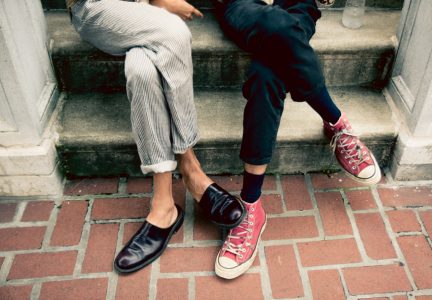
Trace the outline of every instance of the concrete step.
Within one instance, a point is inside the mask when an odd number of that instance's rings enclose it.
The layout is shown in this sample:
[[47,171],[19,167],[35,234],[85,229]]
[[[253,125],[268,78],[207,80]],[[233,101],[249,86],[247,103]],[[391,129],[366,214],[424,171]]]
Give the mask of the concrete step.
[[[404,0],[367,0],[366,2],[368,7],[378,8],[393,9],[401,9],[403,5]],[[65,0],[41,0],[43,7],[47,10],[66,9]],[[204,8],[213,7],[211,0],[193,0],[187,1],[200,8],[206,7]],[[334,5],[330,8],[335,9],[341,8],[345,6],[346,0],[336,0]]]
[[[367,12],[365,19],[365,26],[358,30],[345,29],[341,24],[341,11],[324,11],[322,19],[318,22],[317,31],[311,42],[321,61],[328,86],[353,86],[364,85],[380,87],[384,86],[388,80],[389,70],[395,53],[395,35],[400,15],[400,11],[372,10]],[[51,11],[46,13],[49,29],[52,39],[52,58],[59,81],[63,90],[78,92],[100,91],[107,92],[123,91],[125,85],[123,57],[114,57],[103,53],[87,43],[82,41],[71,25],[67,13],[60,11]],[[240,87],[243,81],[250,59],[249,54],[242,51],[226,38],[220,30],[211,10],[206,10],[204,19],[196,19],[189,23],[193,38],[194,82],[195,88]]]
[[[58,149],[65,172],[69,176],[103,176],[124,174],[139,175],[139,160],[131,134],[129,104],[124,94],[84,93],[86,94],[67,94],[58,123],[58,132],[59,136]],[[242,164],[238,157],[242,131],[242,118],[245,101],[241,96],[239,91],[197,91],[195,99],[201,138],[195,150],[206,172],[213,174],[230,173],[239,173],[242,169]],[[296,103],[287,98],[278,136],[278,141],[269,172],[292,173],[311,171],[319,171],[338,168],[322,130],[322,122],[316,113],[305,103]],[[381,166],[387,166],[396,136],[396,131],[389,106],[380,92],[358,87],[347,87],[343,88],[331,88],[330,92],[339,106],[347,113],[355,130],[361,135],[363,140],[374,152]]]

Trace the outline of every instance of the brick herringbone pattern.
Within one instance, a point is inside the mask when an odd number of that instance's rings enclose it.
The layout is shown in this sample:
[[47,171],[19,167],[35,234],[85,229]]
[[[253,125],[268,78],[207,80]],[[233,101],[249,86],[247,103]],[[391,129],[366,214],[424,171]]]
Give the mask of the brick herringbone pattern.
[[[221,280],[213,275],[214,260],[221,242],[221,231],[205,220],[180,181],[175,181],[174,192],[177,202],[185,208],[186,218],[183,228],[174,237],[164,255],[149,267],[128,276],[119,275],[113,271],[112,261],[116,253],[140,225],[149,210],[152,185],[149,178],[102,178],[68,181],[63,199],[2,200],[0,204],[0,299],[235,299],[277,299],[281,298],[330,299],[432,299],[432,184],[428,182],[406,183],[394,182],[389,176],[376,186],[364,187],[339,174],[328,177],[320,173],[288,176],[268,176],[264,186],[264,206],[268,215],[268,224],[259,247],[259,253],[251,269],[244,275],[232,281]],[[242,181],[241,176],[215,176],[214,180],[233,193],[239,193]]]

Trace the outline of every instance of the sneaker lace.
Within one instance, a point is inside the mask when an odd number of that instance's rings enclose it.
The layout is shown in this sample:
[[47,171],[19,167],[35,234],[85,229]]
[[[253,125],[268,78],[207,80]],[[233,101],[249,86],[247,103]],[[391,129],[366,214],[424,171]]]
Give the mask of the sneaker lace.
[[369,160],[365,152],[362,151],[363,147],[359,143],[358,136],[344,128],[333,136],[331,140],[330,145],[333,151],[333,152],[337,151],[337,146],[342,147],[341,153],[344,154],[345,152],[345,159],[349,159],[349,164],[353,164],[352,168],[356,169],[360,164]]
[[[227,238],[225,251],[229,252],[241,258],[244,257],[242,253],[246,252],[246,248],[244,246],[248,247],[252,244],[248,242],[252,237],[252,233],[253,229],[249,226],[253,225],[253,222],[248,219],[253,218],[253,214],[249,213],[247,217],[241,222],[239,226],[231,230]],[[234,243],[235,239],[240,243]]]

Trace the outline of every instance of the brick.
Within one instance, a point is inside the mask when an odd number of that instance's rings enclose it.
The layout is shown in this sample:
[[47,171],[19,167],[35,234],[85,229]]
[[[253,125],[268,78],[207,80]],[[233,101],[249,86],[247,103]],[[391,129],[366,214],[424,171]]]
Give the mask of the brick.
[[[130,222],[125,224],[124,228],[124,232],[122,241],[122,245],[125,245],[140,228],[141,227],[143,223],[141,222]],[[183,225],[178,232],[172,236],[171,240],[170,240],[169,244],[177,243],[181,243],[183,242],[184,234]]]
[[280,194],[267,194],[261,196],[262,200],[263,207],[266,213],[269,214],[278,214],[283,213],[282,198]]
[[263,240],[273,240],[301,238],[309,238],[318,236],[318,231],[315,220],[314,216],[304,216],[300,217],[292,217],[270,218],[267,219],[267,225],[262,237]]
[[41,247],[42,243],[45,233],[46,227],[23,227],[19,228],[6,228],[0,229],[0,237],[1,235],[0,244],[0,251],[25,250],[34,249],[38,249]]
[[373,259],[381,259],[392,258],[396,257],[396,254],[394,248],[385,228],[383,221],[379,213],[368,213],[366,214],[356,214],[355,217],[356,223],[359,230],[360,236],[366,250],[368,256]]
[[430,246],[426,240],[424,236],[406,236],[398,238],[398,242],[408,265],[408,267],[413,277],[416,284],[419,289],[428,289],[432,288],[432,250]]
[[345,192],[348,199],[350,205],[353,210],[362,210],[373,209],[377,208],[375,201],[370,190],[368,189],[366,190],[357,190],[347,191]]
[[395,187],[393,188],[379,188],[378,191],[381,200],[384,206],[432,206],[432,189],[429,187]]
[[336,270],[317,270],[313,271],[309,271],[308,275],[311,286],[313,297],[313,299],[318,300],[330,300],[345,299],[343,288],[338,271]]
[[134,273],[125,275],[119,275],[116,292],[116,300],[127,300],[132,299],[136,300],[143,299],[141,300],[149,299],[149,284],[151,268],[151,265]]
[[17,205],[16,203],[0,203],[0,223],[4,223],[13,221],[14,216],[16,211]]
[[[229,176],[211,176],[209,177],[220,186],[230,192],[236,192],[241,191],[243,183],[243,176],[239,175],[233,175]],[[266,191],[271,190],[275,190],[276,188],[276,180],[275,176],[273,176],[269,175],[265,177],[263,185],[262,190]]]
[[184,278],[169,278],[165,279],[159,279],[157,283],[157,291],[156,300],[169,300],[173,299],[174,294],[176,299],[188,299],[188,279]]
[[150,211],[150,198],[116,198],[112,199],[96,199],[94,202],[92,212],[92,220],[118,219],[129,218],[131,219],[136,218],[143,218],[147,216]]
[[88,206],[88,201],[63,201],[61,205],[60,210],[58,214],[57,220],[50,243],[51,246],[70,246],[79,244],[81,237],[82,229],[84,224]]
[[432,295],[425,295],[421,296],[416,296],[415,299],[418,300],[432,300]]
[[350,268],[343,269],[343,275],[345,279],[349,293],[349,294],[354,295],[364,294],[387,293],[394,292],[411,291],[412,289],[403,267],[398,265],[387,265],[383,266],[374,266]]
[[108,272],[112,271],[113,262],[116,249],[116,245],[119,227],[119,224],[92,224],[87,247],[82,267],[82,273],[103,272]]
[[259,274],[245,274],[233,280],[225,280],[215,276],[197,276],[195,280],[196,282],[196,299],[216,300],[225,299],[239,299],[239,293],[241,293],[241,298],[251,300],[263,299],[263,295],[260,276]]
[[140,177],[142,178],[129,178],[127,182],[126,193],[130,194],[145,193],[151,193],[152,191],[152,178],[150,177],[145,177],[147,178]]
[[38,253],[22,254],[16,255],[8,276],[8,280],[13,279],[35,278],[53,276],[72,275],[76,263],[77,251],[64,251],[62,252],[50,252]]
[[363,185],[355,181],[346,176],[343,172],[338,172],[340,173],[335,173],[327,175],[328,174],[318,174],[320,173],[311,174],[311,178],[314,189],[319,189],[342,188],[348,188],[359,187]]
[[429,237],[432,239],[432,210],[427,211],[422,212],[418,213],[420,214],[421,219]]
[[5,300],[22,300],[29,299],[31,298],[32,286],[30,285],[9,285],[7,286],[0,286],[0,299]]
[[62,299],[63,300],[74,300],[78,299],[83,300],[102,300],[106,299],[107,290],[108,284],[108,278],[95,278],[93,279],[78,279],[62,281],[44,282],[41,289],[40,300]]
[[408,297],[404,295],[399,295],[391,297],[394,298],[391,300],[408,300]]
[[340,264],[349,263],[360,262],[361,258],[355,241],[354,239],[343,239],[339,240],[329,240],[303,243],[299,243],[298,247],[302,265],[307,267],[311,266]]
[[32,202],[28,202],[25,208],[21,221],[25,222],[38,221],[48,221],[52,210],[54,207],[54,202],[50,201],[30,201]]
[[214,224],[208,219],[204,216],[202,212],[197,203],[194,203],[195,207],[195,215],[193,235],[193,240],[221,240],[221,230]]
[[265,254],[269,273],[272,292],[272,298],[291,298],[304,296],[303,289],[295,256],[293,246],[289,245],[282,246],[269,246],[265,247]]
[[322,193],[316,193],[315,195],[317,202],[324,229],[325,235],[329,236],[342,235],[348,235],[352,234],[352,228],[348,217],[346,211],[345,205],[343,201],[342,196],[337,192],[328,192]]
[[194,247],[192,248],[167,248],[163,254],[160,259],[160,272],[165,273],[169,272],[178,273],[189,272],[210,271],[214,271],[214,262],[220,247]]
[[421,227],[417,219],[415,212],[412,210],[395,210],[389,211],[387,213],[393,231],[397,233],[400,232],[410,232],[421,231]]
[[64,191],[64,195],[82,195],[103,194],[108,194],[117,193],[119,180],[118,178],[85,178],[83,179],[72,180],[67,182]]
[[390,300],[390,298],[386,297],[373,297],[371,298],[359,298],[359,300],[367,300],[365,299],[372,300]]
[[300,175],[293,175],[291,176],[284,176],[281,178],[282,190],[283,190],[285,203],[287,210],[300,210],[300,211],[313,209],[313,207],[308,190],[306,185],[304,176]]

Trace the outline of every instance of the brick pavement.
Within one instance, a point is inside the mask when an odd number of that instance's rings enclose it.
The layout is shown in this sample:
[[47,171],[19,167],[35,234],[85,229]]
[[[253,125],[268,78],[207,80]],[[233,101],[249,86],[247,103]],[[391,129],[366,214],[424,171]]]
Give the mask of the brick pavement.
[[[176,202],[186,208],[186,218],[183,228],[174,237],[164,255],[151,266],[129,276],[121,276],[112,271],[112,262],[115,254],[136,230],[149,210],[152,186],[149,178],[94,178],[67,182],[62,199],[4,199],[0,201],[0,299],[230,299],[234,298],[255,299],[303,298],[308,299],[432,299],[432,182],[395,183],[389,175],[378,185],[370,188],[361,186],[342,175],[306,174],[307,175],[268,176],[265,183],[264,204],[269,220],[257,258],[250,270],[238,279],[227,281],[215,277],[213,270],[215,256],[221,243],[221,232],[205,220],[179,180],[174,181]],[[235,193],[240,192],[242,176],[214,176],[215,181]]]

